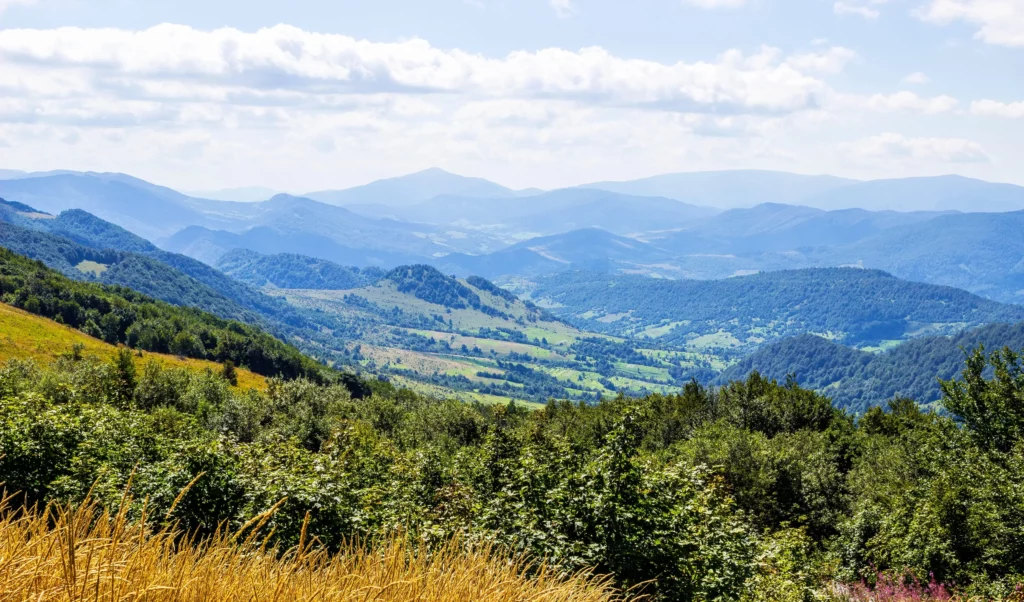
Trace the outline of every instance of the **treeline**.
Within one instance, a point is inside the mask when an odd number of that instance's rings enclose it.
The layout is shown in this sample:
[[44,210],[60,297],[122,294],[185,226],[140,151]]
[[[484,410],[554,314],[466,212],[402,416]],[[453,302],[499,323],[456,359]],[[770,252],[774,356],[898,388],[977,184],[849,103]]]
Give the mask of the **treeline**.
[[71,280],[37,261],[31,260],[0,247],[0,301],[37,315],[52,319],[112,344],[122,344],[132,348],[220,362],[230,361],[264,376],[305,377],[321,381],[327,379],[330,371],[298,351],[256,328],[238,322],[222,319],[198,310],[173,306],[126,288]]
[[345,387],[274,381],[267,392],[233,393],[220,376],[132,365],[131,353],[111,361],[65,358],[52,370],[14,361],[0,369],[0,479],[33,501],[82,498],[89,491],[116,510],[129,479],[136,499],[148,501],[148,515],[162,521],[167,516],[203,537],[226,521],[232,529],[287,498],[267,523],[276,543],[293,546],[304,532],[334,549],[350,539],[403,530],[428,545],[456,537],[491,540],[573,571],[586,567],[613,575],[617,586],[664,600],[810,601],[843,592],[843,583],[943,583],[962,592],[995,597],[1007,596],[1024,574],[1024,367],[1009,351],[991,359],[973,358],[961,385],[946,385],[948,417],[923,412],[911,400],[893,400],[886,412],[875,407],[858,421],[813,392],[757,376],[713,390],[692,383],[677,394],[608,400],[595,405],[553,401],[540,412],[429,399],[378,382],[371,397],[354,401]]

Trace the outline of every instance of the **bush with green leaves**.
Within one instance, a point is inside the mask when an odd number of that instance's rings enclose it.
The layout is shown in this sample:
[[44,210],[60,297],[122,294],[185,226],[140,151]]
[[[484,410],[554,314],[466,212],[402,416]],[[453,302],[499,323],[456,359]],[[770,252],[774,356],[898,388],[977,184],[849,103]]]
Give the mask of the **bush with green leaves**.
[[129,484],[136,500],[146,500],[152,521],[174,521],[201,536],[276,508],[269,524],[277,544],[294,545],[309,515],[309,533],[331,549],[354,537],[374,537],[398,531],[429,546],[458,534],[465,541],[488,540],[551,562],[566,572],[589,568],[612,574],[623,590],[667,600],[805,601],[837,584],[868,583],[882,573],[953,584],[962,592],[1006,596],[1024,575],[1024,449],[1019,431],[1021,359],[1007,352],[970,361],[961,384],[946,384],[948,416],[927,412],[901,398],[856,420],[791,382],[781,384],[755,376],[717,390],[690,384],[677,394],[613,399],[592,405],[556,400],[537,412],[516,405],[484,406],[429,398],[376,382],[371,395],[355,400],[346,386],[274,379],[266,392],[233,390],[221,372],[162,368],[124,350],[109,359],[88,358],[72,351],[49,367],[14,360],[0,367],[0,481],[32,502],[81,499],[89,493],[116,508]]

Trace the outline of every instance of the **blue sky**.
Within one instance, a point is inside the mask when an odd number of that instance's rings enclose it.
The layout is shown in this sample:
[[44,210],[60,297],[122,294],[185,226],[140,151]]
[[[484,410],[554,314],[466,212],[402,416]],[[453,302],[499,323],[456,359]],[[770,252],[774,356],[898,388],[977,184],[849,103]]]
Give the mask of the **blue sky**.
[[1024,185],[1024,0],[429,0],[323,1],[211,0],[0,0],[0,168],[35,170],[61,168],[123,171],[185,189],[262,185],[295,191],[345,186],[434,166],[519,187],[553,187],[607,179],[625,179],[672,171],[757,168],[869,178],[954,173]]

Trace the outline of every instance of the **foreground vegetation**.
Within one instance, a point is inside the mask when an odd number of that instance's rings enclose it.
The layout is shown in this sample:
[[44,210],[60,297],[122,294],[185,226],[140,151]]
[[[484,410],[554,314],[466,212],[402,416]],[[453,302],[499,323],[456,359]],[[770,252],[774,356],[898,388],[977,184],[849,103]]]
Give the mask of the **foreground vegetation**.
[[[807,600],[826,595],[861,601],[893,582],[919,598],[941,599],[939,587],[992,599],[1010,596],[1024,572],[1024,364],[1006,351],[992,357],[973,356],[962,381],[945,385],[947,416],[925,413],[909,400],[893,400],[887,412],[875,408],[856,421],[815,393],[755,376],[714,391],[692,384],[677,394],[608,400],[593,406],[555,401],[538,411],[428,399],[375,382],[372,396],[355,401],[344,386],[272,379],[267,392],[232,390],[220,375],[149,365],[134,367],[131,353],[102,361],[68,355],[51,367],[13,360],[0,369],[0,479],[27,504],[93,499],[132,521],[147,521],[155,528],[171,520],[197,541],[239,528],[260,515],[269,548],[287,549],[314,538],[328,551],[346,550],[353,538],[390,537],[402,532],[413,542],[442,550],[450,541],[485,542],[546,562],[566,576],[587,569],[610,575],[619,591],[671,600]],[[129,481],[136,498],[147,503],[123,500]]]
[[217,602],[238,600],[375,601],[390,602],[417,600],[424,602],[458,601],[501,602],[532,600],[547,602],[610,602],[617,599],[605,582],[583,574],[566,577],[548,569],[528,565],[523,558],[509,557],[487,545],[459,546],[456,541],[429,552],[397,538],[370,545],[348,544],[337,554],[331,555],[313,541],[303,540],[291,550],[267,549],[261,520],[234,532],[222,531],[197,545],[181,544],[186,535],[170,526],[152,529],[143,521],[131,521],[124,509],[112,516],[93,502],[76,507],[52,505],[41,511],[37,508],[22,513],[9,506],[0,509],[0,555],[6,568],[0,575],[0,600],[120,602],[126,600],[190,602]]

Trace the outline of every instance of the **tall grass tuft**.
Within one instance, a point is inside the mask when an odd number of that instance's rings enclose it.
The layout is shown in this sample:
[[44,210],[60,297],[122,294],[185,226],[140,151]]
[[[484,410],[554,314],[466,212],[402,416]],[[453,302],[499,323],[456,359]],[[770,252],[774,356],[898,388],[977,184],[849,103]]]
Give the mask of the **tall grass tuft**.
[[429,552],[410,546],[400,537],[369,545],[352,543],[334,555],[326,552],[306,535],[298,546],[284,552],[267,548],[268,533],[262,532],[271,514],[258,517],[237,532],[219,531],[211,538],[198,542],[170,526],[162,528],[148,527],[146,521],[130,521],[123,512],[112,514],[91,501],[76,506],[52,505],[28,510],[12,505],[9,497],[0,502],[0,601],[124,602],[317,601],[437,602],[464,601],[611,602],[618,599],[606,579],[584,574],[565,576],[543,565],[537,566],[486,545],[464,545],[456,541]]

